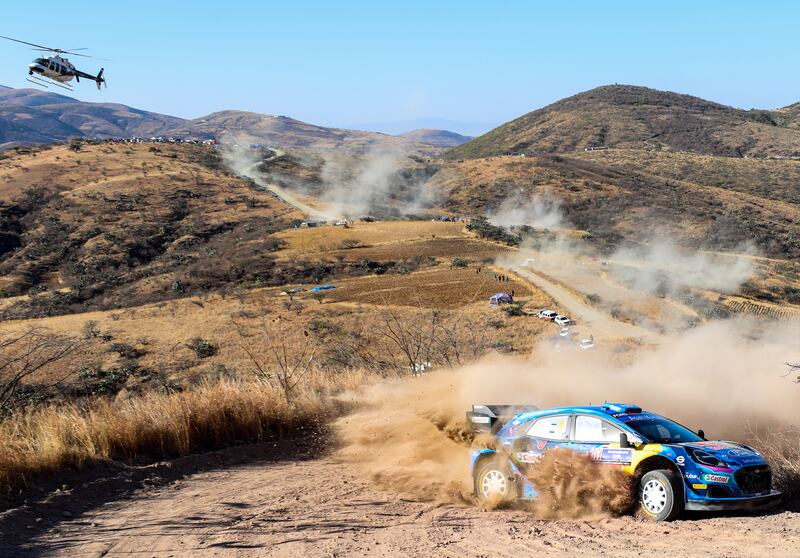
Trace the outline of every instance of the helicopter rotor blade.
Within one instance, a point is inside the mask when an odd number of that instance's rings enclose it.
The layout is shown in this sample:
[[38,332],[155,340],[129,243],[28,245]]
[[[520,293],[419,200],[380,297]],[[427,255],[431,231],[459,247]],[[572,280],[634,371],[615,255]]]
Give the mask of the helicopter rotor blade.
[[33,50],[48,52],[52,52],[58,54],[64,54],[96,59],[100,60],[109,61],[109,60],[75,52],[77,50],[88,50],[85,48],[80,48],[71,50],[67,50],[56,48],[52,48],[20,40],[5,36],[0,35],[0,37],[5,39],[35,47]]
[[54,52],[58,52],[59,50],[36,44],[25,41],[20,40],[5,36],[0,35],[0,38],[2,38],[16,42],[39,48],[48,51]]

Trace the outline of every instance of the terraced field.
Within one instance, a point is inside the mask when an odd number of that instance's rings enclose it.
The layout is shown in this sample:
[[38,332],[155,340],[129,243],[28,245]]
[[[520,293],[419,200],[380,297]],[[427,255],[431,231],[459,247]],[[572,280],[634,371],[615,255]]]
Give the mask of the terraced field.
[[734,312],[771,320],[786,321],[800,321],[800,310],[789,308],[784,308],[773,305],[762,304],[743,299],[734,299],[723,302],[725,306]]
[[466,268],[448,268],[443,265],[436,268],[407,275],[388,275],[340,281],[326,300],[333,302],[357,302],[372,304],[426,308],[456,309],[467,305],[476,303],[486,306],[491,295],[501,292],[514,293],[514,298],[533,308],[552,305],[552,300],[540,291],[535,291],[525,282],[513,278],[508,281],[498,282],[497,275],[504,272],[493,268],[473,266]]

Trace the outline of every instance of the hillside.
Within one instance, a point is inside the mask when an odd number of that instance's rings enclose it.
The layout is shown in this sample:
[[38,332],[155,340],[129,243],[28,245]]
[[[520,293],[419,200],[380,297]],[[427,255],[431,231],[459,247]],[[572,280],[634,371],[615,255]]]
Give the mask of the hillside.
[[624,240],[645,240],[657,234],[665,235],[686,246],[734,250],[750,242],[766,255],[779,258],[800,258],[800,199],[795,185],[800,179],[800,161],[761,161],[676,153],[610,149],[605,151],[582,152],[574,156],[550,155],[531,157],[505,157],[444,163],[425,186],[435,191],[444,208],[456,214],[467,215],[493,213],[509,200],[512,207],[522,207],[534,198],[558,200],[566,223],[591,233],[597,242],[612,246]]
[[445,130],[433,129],[415,129],[397,135],[403,138],[437,147],[453,147],[461,145],[471,140],[471,136],[466,136]]
[[268,285],[277,272],[271,255],[281,244],[270,236],[302,216],[272,196],[254,189],[249,183],[225,174],[216,152],[200,146],[164,146],[101,144],[84,146],[77,154],[62,146],[21,155],[10,152],[0,159],[0,293],[4,318],[81,311],[88,308],[108,308],[170,298],[255,280]]
[[404,150],[418,149],[429,150],[429,146],[422,145],[405,139],[375,132],[348,130],[318,126],[283,116],[276,116],[242,111],[226,110],[184,122],[169,129],[166,133],[180,137],[191,137],[200,139],[215,138],[224,141],[238,141],[242,143],[259,143],[284,147],[330,150],[340,149],[357,152],[391,149]]
[[778,110],[742,110],[687,95],[628,85],[610,85],[601,87],[564,99],[511,121],[468,143],[447,152],[445,156],[450,159],[476,158],[512,154],[539,154],[581,151],[587,148],[608,147],[686,151],[702,154],[735,157],[800,157],[800,134],[797,104]]
[[183,121],[179,118],[136,109],[122,104],[81,102],[69,97],[53,93],[29,89],[1,88],[0,93],[0,149],[21,145],[61,142],[76,136],[83,136],[103,138],[159,135]]

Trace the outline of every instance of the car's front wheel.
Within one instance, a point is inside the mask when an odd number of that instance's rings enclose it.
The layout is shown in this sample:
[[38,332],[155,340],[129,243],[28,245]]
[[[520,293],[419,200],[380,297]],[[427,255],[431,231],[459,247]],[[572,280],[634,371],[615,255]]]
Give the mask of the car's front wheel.
[[642,511],[648,517],[656,521],[670,521],[675,519],[684,511],[684,501],[681,480],[672,470],[652,470],[642,476],[639,486],[639,500]]
[[486,503],[496,503],[512,500],[516,498],[516,485],[511,478],[509,469],[506,463],[499,459],[489,459],[479,465],[474,478],[475,484],[475,492],[479,500]]

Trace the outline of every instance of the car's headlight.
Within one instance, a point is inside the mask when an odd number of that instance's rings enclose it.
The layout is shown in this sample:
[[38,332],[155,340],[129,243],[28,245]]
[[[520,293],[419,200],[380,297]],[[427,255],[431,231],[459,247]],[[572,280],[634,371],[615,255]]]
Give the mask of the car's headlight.
[[691,457],[692,455],[693,460],[701,464],[713,467],[726,467],[727,465],[724,461],[713,455],[705,451],[693,448],[689,450]]

